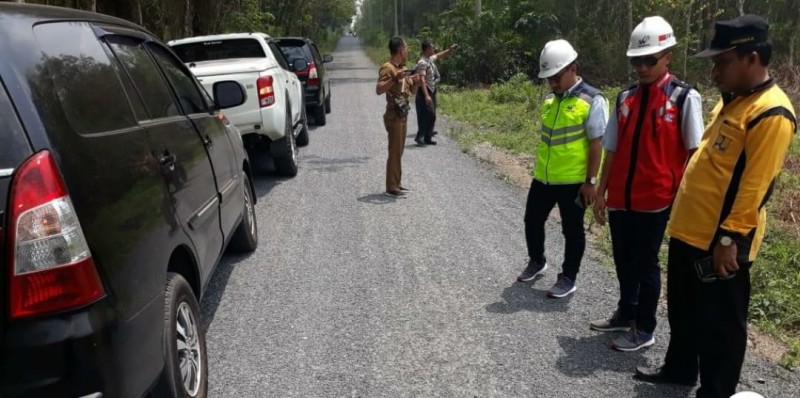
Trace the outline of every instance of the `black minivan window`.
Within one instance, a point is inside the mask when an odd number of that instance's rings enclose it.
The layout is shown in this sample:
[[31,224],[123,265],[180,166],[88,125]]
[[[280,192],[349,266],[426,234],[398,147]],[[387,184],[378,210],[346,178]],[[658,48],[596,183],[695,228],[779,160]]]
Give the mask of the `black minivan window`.
[[27,157],[32,153],[26,137],[25,133],[20,124],[16,113],[10,101],[2,84],[0,84],[0,170],[5,169],[13,169]]
[[142,99],[151,119],[156,119],[180,115],[179,110],[167,85],[152,58],[145,48],[142,40],[121,36],[111,36],[106,39],[112,50],[128,73]]
[[77,22],[39,24],[33,29],[36,39],[43,54],[39,68],[41,77],[49,75],[51,81],[33,81],[34,89],[44,91],[54,91],[70,126],[78,133],[87,134],[111,131],[135,126],[136,122],[125,92],[117,74],[105,52],[89,24]]
[[208,105],[204,100],[195,81],[183,67],[179,60],[167,50],[159,45],[149,42],[148,47],[154,56],[164,72],[176,93],[182,108],[186,114],[191,114],[204,112],[208,112]]

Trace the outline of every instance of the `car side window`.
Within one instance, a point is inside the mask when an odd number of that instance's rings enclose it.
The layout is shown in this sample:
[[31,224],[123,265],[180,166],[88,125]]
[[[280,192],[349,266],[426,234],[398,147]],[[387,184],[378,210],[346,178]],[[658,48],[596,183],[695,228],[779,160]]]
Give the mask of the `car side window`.
[[208,102],[204,97],[196,81],[177,58],[171,52],[159,45],[154,43],[148,43],[147,46],[164,72],[176,93],[183,111],[187,114],[205,113],[209,112]]
[[25,132],[20,124],[16,113],[10,100],[7,95],[1,81],[0,84],[0,169],[14,168],[26,158],[31,152]]
[[[32,82],[32,90],[47,93],[54,93],[67,122],[73,130],[80,134],[89,134],[112,131],[136,126],[137,123],[119,76],[107,54],[88,23],[76,22],[61,22],[36,25],[34,34],[42,53],[39,78]],[[39,109],[48,113],[56,109]],[[44,103],[36,106],[45,107]]]
[[309,45],[312,51],[312,54],[317,65],[321,65],[323,64],[323,60],[321,55],[316,45],[312,43],[312,44]]
[[268,44],[277,61],[282,68],[288,71],[290,71],[291,70],[282,52],[275,44],[270,42]]
[[143,40],[117,35],[107,37],[106,41],[130,77],[140,96],[151,119],[157,119],[181,115],[167,85],[149,54],[143,46]]

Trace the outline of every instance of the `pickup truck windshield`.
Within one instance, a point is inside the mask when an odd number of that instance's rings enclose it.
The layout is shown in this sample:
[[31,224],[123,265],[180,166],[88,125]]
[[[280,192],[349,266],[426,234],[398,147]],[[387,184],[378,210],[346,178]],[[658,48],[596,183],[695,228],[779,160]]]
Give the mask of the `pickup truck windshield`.
[[227,40],[217,40],[176,45],[172,46],[175,52],[184,63],[241,58],[267,58],[260,42],[255,39],[229,39]]

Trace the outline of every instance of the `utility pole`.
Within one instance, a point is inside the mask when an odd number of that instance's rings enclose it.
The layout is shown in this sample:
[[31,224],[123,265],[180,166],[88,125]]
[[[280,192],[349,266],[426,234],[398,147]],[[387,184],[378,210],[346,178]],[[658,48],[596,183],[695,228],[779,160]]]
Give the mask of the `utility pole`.
[[476,16],[479,17],[480,17],[482,10],[482,1],[480,0],[476,0],[475,9],[476,7]]
[[394,36],[399,36],[398,12],[398,0],[394,0]]

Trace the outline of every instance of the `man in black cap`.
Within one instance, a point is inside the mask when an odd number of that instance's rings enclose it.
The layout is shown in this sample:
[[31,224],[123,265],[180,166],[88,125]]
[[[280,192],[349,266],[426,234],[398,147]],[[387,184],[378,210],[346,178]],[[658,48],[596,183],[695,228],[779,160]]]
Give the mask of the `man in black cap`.
[[717,22],[709,49],[699,53],[698,57],[711,57],[713,78],[723,97],[713,110],[700,146],[689,162],[672,210],[667,232],[671,238],[669,246],[667,300],[671,336],[664,366],[657,369],[636,368],[636,378],[647,381],[695,385],[699,369],[701,386],[696,397],[729,397],[735,393],[744,359],[747,339],[747,316],[750,292],[749,271],[761,245],[766,225],[766,205],[796,130],[796,116],[789,99],[771,78],[768,67],[772,48],[768,35],[769,25],[762,17],[746,15],[730,20]]

